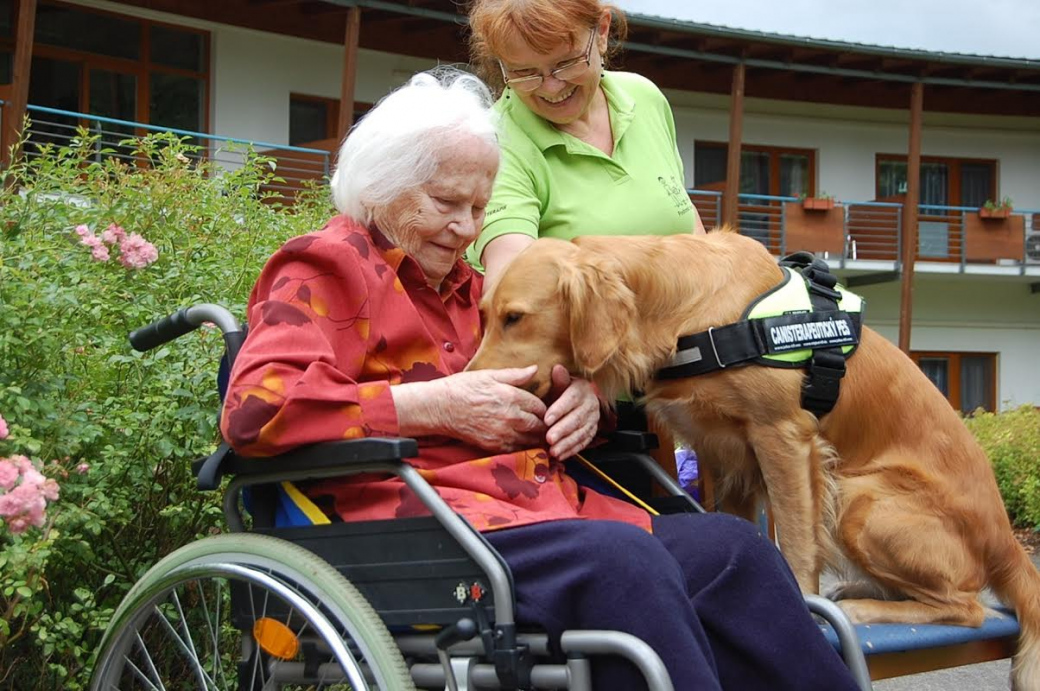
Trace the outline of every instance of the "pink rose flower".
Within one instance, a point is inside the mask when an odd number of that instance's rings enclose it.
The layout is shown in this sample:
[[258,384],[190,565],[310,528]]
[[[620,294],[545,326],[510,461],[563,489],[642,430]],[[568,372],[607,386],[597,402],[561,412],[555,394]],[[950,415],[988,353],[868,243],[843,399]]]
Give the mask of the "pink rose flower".
[[122,227],[115,224],[110,224],[106,230],[102,232],[101,239],[108,244],[112,244],[121,243],[126,237],[126,232]]
[[41,474],[27,457],[19,455],[6,459],[0,459],[0,486],[4,491],[0,496],[0,516],[6,523],[12,533],[22,533],[31,526],[44,526],[46,505],[50,501],[55,501],[59,495],[59,487],[56,481]]
[[19,472],[17,467],[12,463],[6,459],[0,459],[0,489],[6,491],[10,491],[15,485],[19,477]]
[[146,240],[139,233],[132,233],[120,242],[120,253],[119,261],[124,267],[137,269],[144,268],[158,259],[158,252],[154,245]]
[[7,423],[1,415],[0,418],[0,440],[7,438],[9,435],[9,429]]

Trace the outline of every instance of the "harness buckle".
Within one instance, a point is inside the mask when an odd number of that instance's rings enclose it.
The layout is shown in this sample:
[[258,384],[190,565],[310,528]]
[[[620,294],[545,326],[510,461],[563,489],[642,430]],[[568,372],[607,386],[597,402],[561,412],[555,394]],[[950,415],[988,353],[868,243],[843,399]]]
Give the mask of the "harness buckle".
[[840,393],[840,381],[845,376],[846,368],[845,358],[840,349],[815,350],[808,366],[808,372],[802,388],[802,406],[819,417],[830,412],[836,404]]
[[721,362],[714,338],[713,333],[715,327],[709,327],[707,331],[708,335],[709,341],[711,345],[714,356],[719,367],[723,369],[727,366]]
[[833,301],[836,302],[840,301],[842,297],[841,293],[832,287],[819,283],[815,280],[809,280],[807,285],[810,292]]

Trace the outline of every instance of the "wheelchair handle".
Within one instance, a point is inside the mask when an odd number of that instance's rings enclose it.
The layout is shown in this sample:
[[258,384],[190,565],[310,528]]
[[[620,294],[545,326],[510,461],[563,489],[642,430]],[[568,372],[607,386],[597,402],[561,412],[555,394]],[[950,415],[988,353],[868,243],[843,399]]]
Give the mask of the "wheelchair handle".
[[241,328],[231,313],[226,309],[218,305],[207,303],[203,303],[194,306],[180,309],[170,315],[144,327],[134,330],[129,337],[130,344],[136,350],[142,352],[155,348],[194,330],[205,322],[212,322],[223,332],[226,342],[231,335],[241,333]]

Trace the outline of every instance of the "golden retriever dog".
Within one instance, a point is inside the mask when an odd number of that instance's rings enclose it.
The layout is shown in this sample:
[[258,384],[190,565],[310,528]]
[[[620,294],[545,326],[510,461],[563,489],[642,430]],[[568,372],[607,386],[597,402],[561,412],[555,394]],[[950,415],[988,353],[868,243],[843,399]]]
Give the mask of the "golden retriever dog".
[[1040,691],[1040,576],[1013,534],[988,459],[947,401],[906,355],[879,334],[864,326],[858,349],[849,359],[836,407],[820,419],[800,405],[804,371],[755,365],[733,367],[686,379],[658,380],[655,375],[675,354],[678,337],[739,321],[748,303],[780,282],[782,274],[774,257],[757,241],[723,230],[699,236],[585,237],[569,242],[541,238],[519,255],[482,299],[487,333],[470,369],[539,365],[531,390],[539,396],[549,392],[551,367],[559,362],[574,374],[593,380],[610,401],[623,393],[642,392],[647,410],[697,451],[699,461],[717,478],[717,493],[725,510],[751,518],[758,499],[767,497],[773,511],[780,546],[804,593],[817,593],[823,569],[856,574],[860,581],[843,584],[833,595],[854,621],[981,625],[986,611],[977,598],[986,585],[1016,610],[1023,630],[1012,674],[1013,688]]

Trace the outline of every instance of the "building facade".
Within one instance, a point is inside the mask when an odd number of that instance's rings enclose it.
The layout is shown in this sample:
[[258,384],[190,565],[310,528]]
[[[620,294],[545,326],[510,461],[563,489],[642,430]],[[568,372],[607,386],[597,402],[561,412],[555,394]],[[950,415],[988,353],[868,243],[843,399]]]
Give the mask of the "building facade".
[[[673,106],[688,190],[708,225],[729,221],[780,255],[797,249],[817,252],[867,301],[867,323],[910,352],[956,408],[966,411],[1040,403],[1040,369],[1035,362],[1040,338],[1040,61],[942,54],[800,39],[635,15],[620,68],[643,73],[663,88]],[[205,147],[225,136],[252,142],[278,156],[320,162],[300,176],[322,176],[346,127],[371,104],[420,69],[466,60],[464,23],[450,0],[124,0],[0,0],[0,114],[7,145],[21,109],[34,120],[33,137],[57,140],[78,124],[95,122],[111,134],[140,132],[143,125],[194,133]]]

